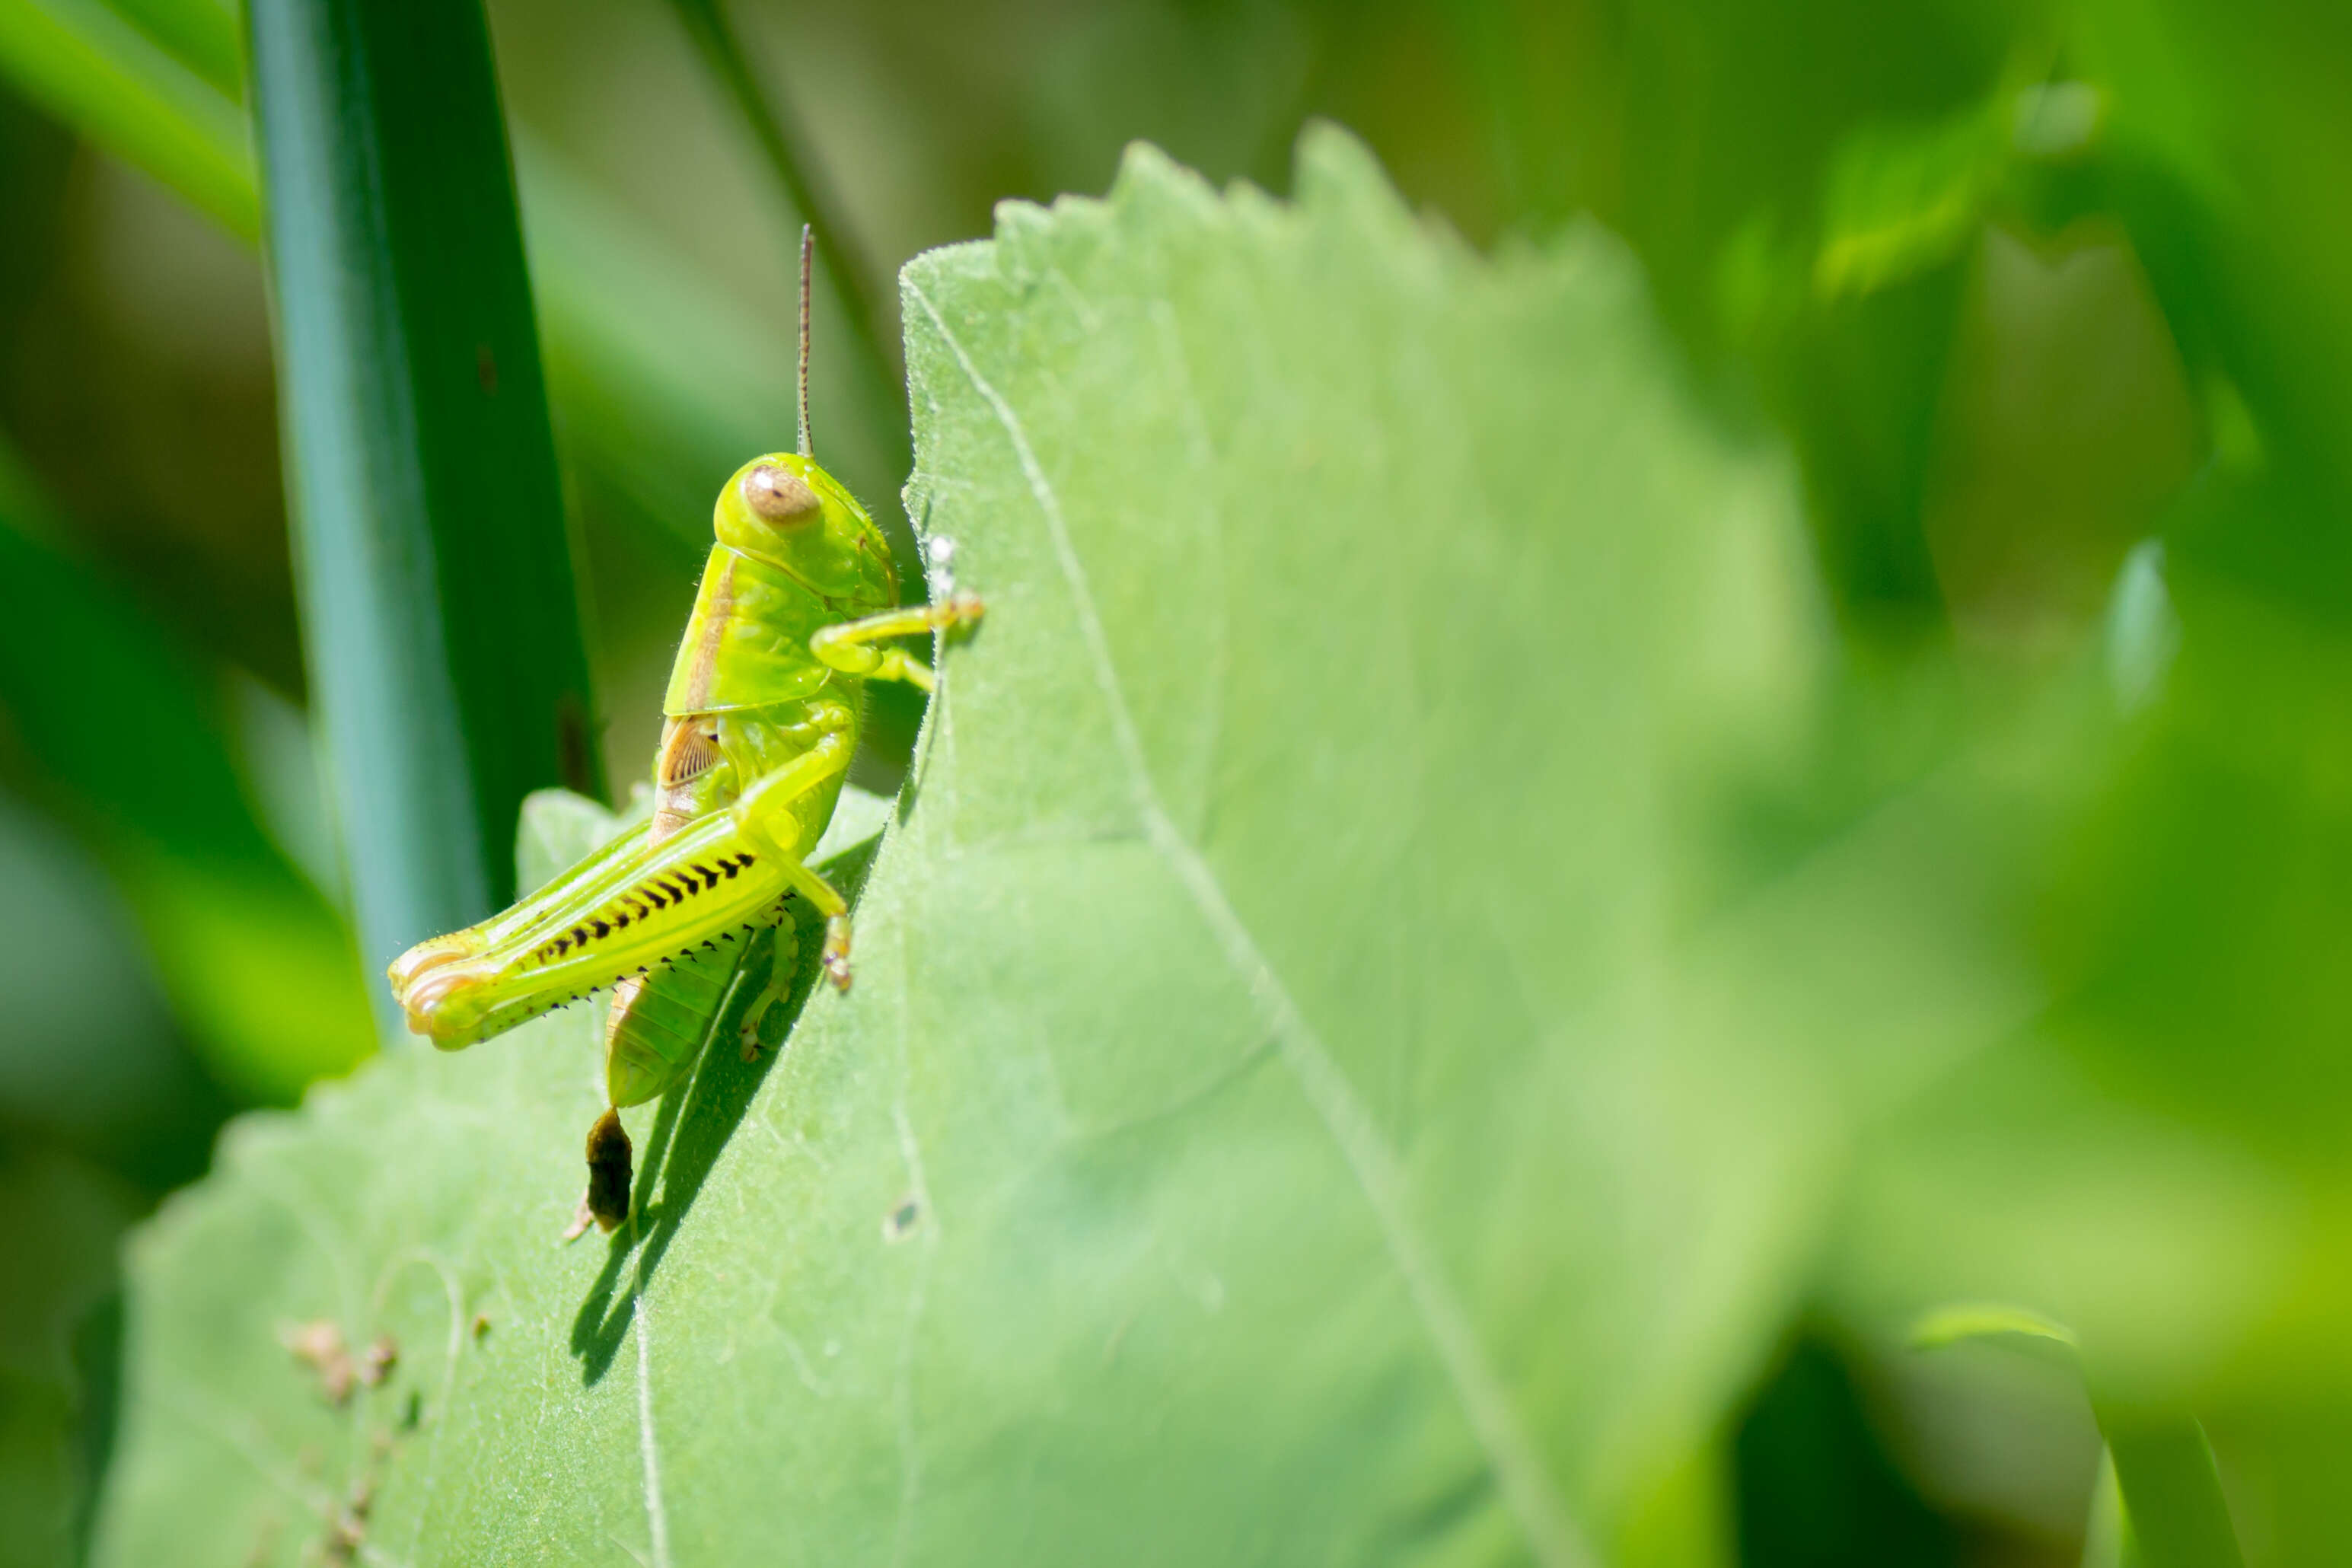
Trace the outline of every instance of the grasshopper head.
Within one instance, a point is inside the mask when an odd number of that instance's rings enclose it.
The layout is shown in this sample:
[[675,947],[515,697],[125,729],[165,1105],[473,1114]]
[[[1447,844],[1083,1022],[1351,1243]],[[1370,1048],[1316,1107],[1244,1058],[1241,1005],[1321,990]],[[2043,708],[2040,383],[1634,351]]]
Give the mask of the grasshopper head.
[[720,493],[713,517],[717,537],[721,543],[782,568],[827,599],[843,603],[858,613],[881,610],[896,604],[897,587],[886,542],[870,517],[848,491],[809,458],[780,452],[761,457],[740,468]]

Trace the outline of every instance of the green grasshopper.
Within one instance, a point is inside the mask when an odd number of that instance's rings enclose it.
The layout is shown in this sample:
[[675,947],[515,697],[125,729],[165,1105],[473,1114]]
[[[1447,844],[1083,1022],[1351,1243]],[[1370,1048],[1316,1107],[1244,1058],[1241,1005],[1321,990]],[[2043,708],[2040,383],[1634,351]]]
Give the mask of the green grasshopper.
[[821,965],[836,987],[849,986],[851,925],[845,900],[806,863],[830,819],[860,733],[864,681],[893,679],[934,690],[933,671],[886,640],[975,622],[984,608],[973,595],[950,592],[940,604],[896,609],[898,590],[885,538],[854,496],[811,459],[807,414],[809,235],[802,250],[799,452],[757,457],[729,479],[714,508],[715,541],[667,690],[650,821],[591,854],[537,893],[478,926],[416,944],[389,967],[392,990],[413,1031],[452,1051],[490,1037],[538,1015],[610,986],[604,1068],[609,1106],[588,1135],[589,1184],[571,1236],[593,1220],[610,1233],[629,1213],[632,1149],[616,1112],[658,1097],[690,1068],[761,927],[777,926],[773,962],[741,1027],[746,1056],[757,1051],[757,1020],[785,994],[796,963],[787,902],[797,895],[825,918]]

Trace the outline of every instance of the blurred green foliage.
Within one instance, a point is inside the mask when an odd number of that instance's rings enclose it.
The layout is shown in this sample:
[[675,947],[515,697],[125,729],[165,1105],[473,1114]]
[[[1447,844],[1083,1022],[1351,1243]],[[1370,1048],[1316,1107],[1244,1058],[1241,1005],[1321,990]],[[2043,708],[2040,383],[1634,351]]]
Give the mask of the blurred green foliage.
[[[1102,189],[1126,139],[1147,136],[1204,173],[1283,187],[1300,121],[1327,113],[1365,135],[1403,190],[1486,246],[1593,214],[1630,241],[1700,386],[1732,424],[1771,429],[1797,454],[1822,596],[1839,634],[1816,755],[1726,826],[1741,849],[1693,872],[1709,899],[1773,880],[1858,822],[1903,847],[1895,801],[1924,790],[1982,877],[1949,893],[1982,926],[1965,989],[2021,1020],[1984,1050],[1914,1062],[1895,1039],[1852,1064],[1857,1113],[1788,1361],[1686,1485],[1738,1514],[1724,1531],[1659,1526],[1659,1552],[1739,1550],[1751,1563],[2074,1561],[2097,1446],[2077,1393],[1917,1369],[1895,1328],[1939,1300],[2001,1297],[2069,1321],[2124,1405],[2192,1405],[2211,1436],[2249,1562],[2332,1564],[2352,1554],[2339,1476],[2352,1458],[2352,1166],[2340,1152],[2352,1098],[2352,212],[2338,195],[2352,162],[2352,16],[2322,0],[1937,0],[1896,12],[1851,0],[1471,0],[1465,4],[985,0],[844,8],[740,0],[720,9],[803,161],[839,198],[843,248],[879,268],[987,229],[996,199]],[[42,1208],[16,1232],[33,1291],[8,1321],[5,1482],[34,1454],[51,1482],[75,1475],[73,1327],[106,1284],[88,1241],[197,1169],[217,1118],[347,1063],[363,1044],[334,858],[294,720],[306,696],[287,552],[235,8],[226,0],[0,0],[0,456],[9,457],[0,700],[7,885],[0,1133],[14,1199]],[[608,0],[492,0],[568,500],[583,527],[612,777],[640,769],[715,477],[789,435],[792,206],[675,8]],[[862,495],[895,506],[905,427],[828,285],[817,324],[817,440]],[[265,984],[280,1006],[236,1027],[221,1006]]]

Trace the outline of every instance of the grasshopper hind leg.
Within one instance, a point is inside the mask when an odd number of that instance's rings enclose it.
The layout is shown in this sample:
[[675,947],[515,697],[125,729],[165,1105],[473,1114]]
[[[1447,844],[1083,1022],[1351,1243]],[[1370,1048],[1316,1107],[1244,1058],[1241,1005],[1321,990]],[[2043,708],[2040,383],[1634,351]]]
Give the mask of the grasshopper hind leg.
[[799,948],[794,921],[787,917],[773,927],[772,953],[761,988],[751,999],[743,1014],[738,1035],[744,1062],[757,1061],[765,1051],[780,1046],[788,1017],[786,1007],[798,963]]
[[592,1222],[607,1234],[615,1229],[628,1215],[633,1181],[633,1148],[616,1110],[609,1107],[592,1127],[585,1143],[589,1179],[578,1210],[562,1239],[568,1242],[585,1233]]
[[[769,913],[771,944],[764,953],[753,951],[741,975],[700,955],[687,955],[655,976],[630,976],[615,987],[606,1031],[608,1108],[592,1128],[586,1141],[587,1186],[562,1240],[574,1241],[593,1225],[609,1235],[626,1219],[632,1208],[633,1147],[617,1114],[621,1106],[639,1104],[673,1087],[687,1074],[718,1026],[734,983],[760,986],[741,1014],[738,1034],[746,1063],[780,1043],[790,1020],[786,1006],[799,963],[790,891]],[[695,1049],[677,1051],[677,1028],[667,1030],[673,1049],[664,1050],[660,1017],[683,1005],[688,1015],[669,1019],[674,1026],[698,1013],[702,1022],[692,1029]]]

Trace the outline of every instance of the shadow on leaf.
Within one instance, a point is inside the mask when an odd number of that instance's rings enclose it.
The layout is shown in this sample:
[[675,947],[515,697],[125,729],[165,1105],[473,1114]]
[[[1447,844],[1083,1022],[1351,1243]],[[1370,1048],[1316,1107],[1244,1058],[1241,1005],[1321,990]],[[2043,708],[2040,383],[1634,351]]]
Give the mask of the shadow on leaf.
[[[594,1387],[610,1369],[633,1320],[636,1307],[761,1086],[791,1042],[793,1031],[818,981],[822,927],[797,899],[792,905],[800,954],[782,1015],[783,1029],[762,1028],[763,1048],[756,1060],[745,1061],[735,1042],[745,1011],[758,992],[753,977],[769,963],[774,932],[763,930],[750,946],[692,1073],[663,1098],[637,1175],[629,1223],[611,1235],[606,1261],[575,1316],[570,1343],[583,1365],[583,1386]],[[828,861],[822,869],[855,907],[879,843],[878,837],[856,846]]]

